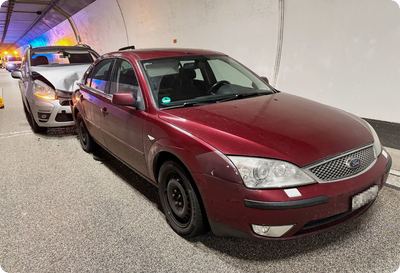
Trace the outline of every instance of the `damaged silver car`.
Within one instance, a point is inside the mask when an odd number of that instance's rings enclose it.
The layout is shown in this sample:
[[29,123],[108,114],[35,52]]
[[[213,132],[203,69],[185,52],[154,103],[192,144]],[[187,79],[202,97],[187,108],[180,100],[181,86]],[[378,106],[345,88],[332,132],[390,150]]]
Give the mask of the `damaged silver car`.
[[79,45],[75,46],[64,46],[28,47],[24,53],[22,61],[21,69],[12,72],[12,77],[20,80],[19,84],[24,107],[31,124],[32,128],[35,133],[45,133],[48,127],[55,127],[72,126],[74,123],[69,104],[71,100],[71,95],[74,90],[75,81],[79,80],[90,66],[99,56],[93,49],[86,45]]

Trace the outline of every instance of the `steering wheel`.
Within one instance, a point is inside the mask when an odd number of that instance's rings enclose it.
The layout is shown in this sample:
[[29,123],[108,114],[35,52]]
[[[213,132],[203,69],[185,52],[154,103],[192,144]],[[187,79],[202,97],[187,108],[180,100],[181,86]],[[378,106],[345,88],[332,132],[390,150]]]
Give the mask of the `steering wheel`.
[[[228,84],[232,84],[228,81],[226,80],[223,80],[219,81],[212,85],[208,91],[207,94],[211,94],[215,95],[222,86]],[[213,91],[215,88],[216,92],[214,93]]]

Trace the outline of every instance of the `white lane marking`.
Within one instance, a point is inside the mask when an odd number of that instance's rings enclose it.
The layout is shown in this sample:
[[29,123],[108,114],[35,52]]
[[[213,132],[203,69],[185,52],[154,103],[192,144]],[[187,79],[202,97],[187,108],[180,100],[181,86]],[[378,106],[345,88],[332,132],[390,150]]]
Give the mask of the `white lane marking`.
[[399,189],[400,187],[400,181],[397,181],[393,179],[391,179],[391,180],[386,182],[386,184],[387,184],[398,187]]
[[396,170],[390,170],[390,174],[397,176],[399,176],[400,178],[400,172]]
[[0,134],[0,139],[10,138],[20,136],[33,134],[33,132],[29,130],[25,130],[27,131],[12,132],[8,133],[4,133]]

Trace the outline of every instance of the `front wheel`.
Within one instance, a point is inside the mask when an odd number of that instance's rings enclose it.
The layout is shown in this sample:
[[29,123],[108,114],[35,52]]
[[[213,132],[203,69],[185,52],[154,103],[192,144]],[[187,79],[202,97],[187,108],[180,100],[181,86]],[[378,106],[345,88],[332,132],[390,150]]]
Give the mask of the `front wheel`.
[[92,152],[95,150],[95,146],[96,144],[93,139],[88,130],[81,115],[81,113],[78,113],[76,118],[77,122],[77,129],[80,142],[82,149],[87,152]]
[[29,113],[24,103],[24,109],[30,122],[30,124],[34,133],[46,133],[47,131],[47,127],[42,127],[37,124],[33,116],[33,114],[31,110]]
[[198,196],[192,186],[190,177],[181,165],[173,161],[167,161],[161,166],[158,179],[159,185],[159,194],[162,207],[168,223],[176,233],[185,238],[191,238],[203,234],[206,230],[206,222],[205,213],[203,213]]

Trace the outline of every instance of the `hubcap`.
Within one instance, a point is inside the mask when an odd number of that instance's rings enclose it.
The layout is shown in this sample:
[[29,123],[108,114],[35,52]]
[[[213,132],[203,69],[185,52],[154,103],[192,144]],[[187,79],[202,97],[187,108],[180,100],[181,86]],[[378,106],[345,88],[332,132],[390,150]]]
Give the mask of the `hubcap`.
[[180,178],[173,178],[169,180],[167,188],[167,197],[169,204],[170,207],[172,211],[179,219],[176,219],[181,223],[186,223],[190,212],[188,205],[189,205],[188,198],[184,188],[180,182]]

